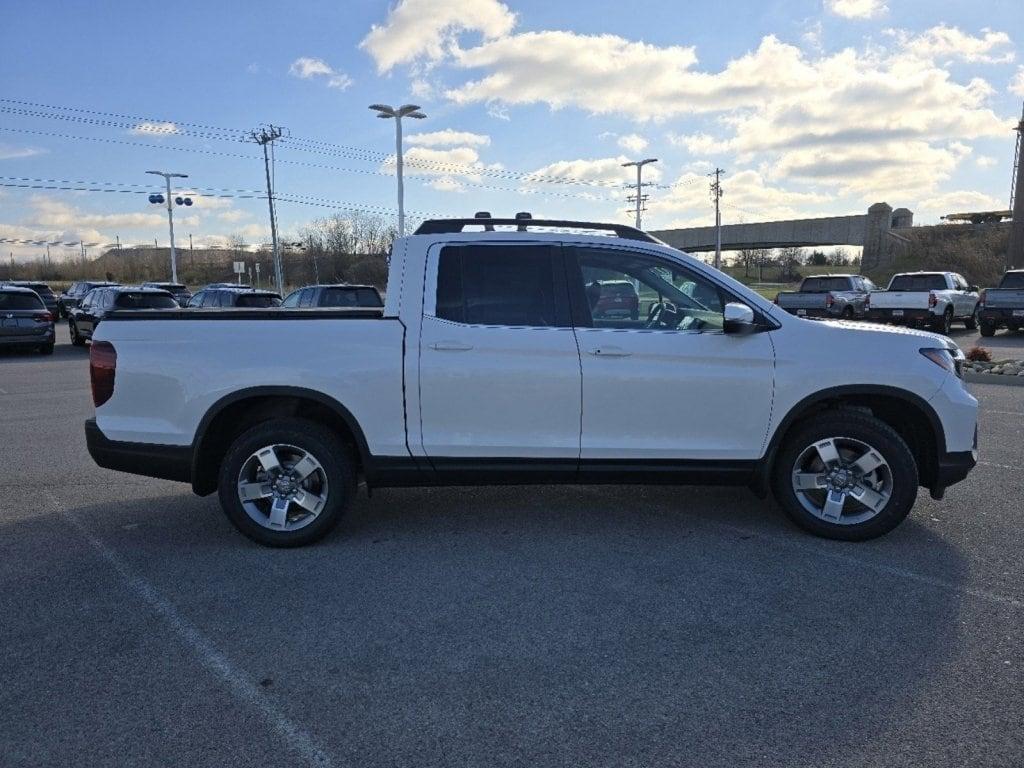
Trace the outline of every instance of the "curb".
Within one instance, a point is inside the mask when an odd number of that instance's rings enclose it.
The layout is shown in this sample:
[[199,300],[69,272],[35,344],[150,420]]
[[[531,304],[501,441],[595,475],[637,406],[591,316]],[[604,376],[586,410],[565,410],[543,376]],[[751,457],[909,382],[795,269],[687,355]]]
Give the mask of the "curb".
[[964,379],[966,382],[1020,387],[1024,387],[1024,377],[1018,376],[1006,376],[999,374],[983,374],[964,371]]

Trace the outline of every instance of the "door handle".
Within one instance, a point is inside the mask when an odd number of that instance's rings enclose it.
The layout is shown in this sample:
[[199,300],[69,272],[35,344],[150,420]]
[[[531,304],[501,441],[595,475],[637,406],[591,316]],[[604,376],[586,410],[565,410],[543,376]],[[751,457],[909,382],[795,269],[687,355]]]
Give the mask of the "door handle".
[[473,349],[473,345],[452,341],[440,341],[431,344],[430,348],[440,351],[467,351]]
[[596,356],[607,357],[629,357],[632,353],[626,350],[616,346],[606,346],[604,347],[600,347],[589,350],[589,354]]

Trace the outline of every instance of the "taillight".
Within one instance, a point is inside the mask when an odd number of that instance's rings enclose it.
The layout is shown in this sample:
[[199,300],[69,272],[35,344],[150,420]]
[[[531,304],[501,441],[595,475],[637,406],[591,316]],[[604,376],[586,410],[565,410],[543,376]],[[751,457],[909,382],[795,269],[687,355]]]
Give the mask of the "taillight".
[[979,295],[979,306],[985,306],[987,293],[987,289],[983,289]]
[[110,342],[102,341],[93,341],[90,348],[90,376],[93,400],[96,407],[100,406],[110,399],[114,390],[116,363],[116,350]]
[[53,315],[49,312],[43,312],[41,313],[37,313],[33,315],[33,320],[36,322],[53,322]]
[[826,297],[826,308],[830,308],[835,304],[835,299],[834,294],[828,293]]
[[934,293],[930,293],[928,300],[928,306],[931,308],[937,306],[937,298]]

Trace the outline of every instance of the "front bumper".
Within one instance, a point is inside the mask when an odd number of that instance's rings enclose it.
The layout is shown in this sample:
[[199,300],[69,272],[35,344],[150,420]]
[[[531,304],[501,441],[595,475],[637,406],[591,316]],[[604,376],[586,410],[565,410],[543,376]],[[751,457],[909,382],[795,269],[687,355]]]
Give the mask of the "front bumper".
[[168,445],[114,441],[107,438],[99,428],[94,417],[85,421],[85,433],[88,452],[98,466],[103,468],[156,478],[186,482],[191,482],[192,446]]

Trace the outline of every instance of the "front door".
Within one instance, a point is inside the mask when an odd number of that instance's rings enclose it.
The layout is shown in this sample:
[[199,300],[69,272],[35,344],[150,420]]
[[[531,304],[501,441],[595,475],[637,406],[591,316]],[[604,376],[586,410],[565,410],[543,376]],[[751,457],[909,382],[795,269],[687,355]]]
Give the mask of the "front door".
[[580,445],[581,376],[579,355],[570,322],[565,277],[558,247],[546,243],[516,244],[500,242],[437,246],[429,254],[419,354],[420,409],[423,451],[439,468],[445,458],[478,459],[557,459],[561,467],[574,472]]
[[567,266],[583,374],[583,406],[581,459],[627,459],[750,460],[760,458],[772,407],[774,355],[769,333],[729,334],[723,333],[723,305],[734,299],[725,288],[693,269],[648,253],[624,248],[567,247]]

